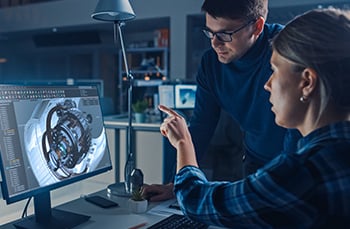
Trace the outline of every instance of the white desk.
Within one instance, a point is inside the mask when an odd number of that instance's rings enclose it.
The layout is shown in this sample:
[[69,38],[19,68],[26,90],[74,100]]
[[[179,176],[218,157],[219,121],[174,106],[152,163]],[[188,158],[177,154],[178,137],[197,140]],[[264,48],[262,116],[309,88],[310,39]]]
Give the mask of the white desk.
[[[163,215],[159,215],[152,213],[152,208],[156,207],[160,203],[150,203],[148,207],[148,211],[146,213],[138,214],[131,213],[128,207],[127,198],[112,196],[108,196],[106,190],[101,191],[95,194],[110,198],[119,204],[119,207],[112,208],[108,209],[104,209],[88,202],[84,198],[80,198],[61,205],[55,208],[63,210],[91,216],[91,218],[86,222],[74,228],[77,229],[94,229],[98,228],[109,229],[127,229],[134,226],[146,222],[148,223],[144,226],[139,229],[144,229],[161,220],[167,216]],[[13,229],[16,227],[11,223],[10,223],[0,226],[0,229]],[[209,227],[212,228],[219,228],[217,227]]]

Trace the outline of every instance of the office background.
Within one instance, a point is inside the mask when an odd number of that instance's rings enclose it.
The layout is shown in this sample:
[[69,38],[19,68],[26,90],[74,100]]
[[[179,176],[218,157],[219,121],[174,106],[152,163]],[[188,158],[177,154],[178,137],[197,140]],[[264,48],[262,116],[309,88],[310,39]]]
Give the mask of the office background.
[[[90,82],[101,85],[102,96],[108,101],[106,106],[113,108],[105,110],[106,114],[122,113],[125,99],[123,94],[122,71],[120,61],[119,48],[113,42],[113,24],[94,21],[90,16],[97,4],[97,0],[59,0],[49,1],[1,0],[0,17],[0,83],[16,82],[21,83],[55,83]],[[136,14],[136,20],[127,22],[124,28],[127,47],[132,48],[162,48],[149,52],[156,52],[155,60],[162,69],[162,75],[166,81],[174,81],[193,82],[200,57],[204,50],[209,47],[209,41],[202,35],[200,30],[204,22],[204,18],[200,11],[202,1],[194,0],[130,0]],[[350,8],[350,0],[269,0],[269,7],[270,11],[268,21],[284,23],[297,14],[314,7],[332,5]],[[103,175],[82,184],[71,185],[69,198],[64,192],[59,190],[53,194],[53,205],[78,197],[82,193],[96,191],[111,183],[111,174]],[[7,207],[4,201],[0,199],[0,224],[19,218],[24,205],[23,201]],[[155,34],[165,29],[169,32],[167,44],[155,46]],[[160,83],[155,79],[154,83],[146,81],[141,74],[140,78],[140,94],[149,92],[148,88]]]
[[[119,48],[113,44],[113,27],[110,23],[93,20],[90,16],[97,4],[97,0],[58,0],[45,2],[36,0],[37,3],[20,5],[0,8],[0,42],[0,60],[5,63],[0,64],[0,82],[37,80],[36,81],[64,80],[68,78],[79,79],[102,79],[104,83],[104,96],[111,99],[113,108],[110,112],[122,112],[119,106],[124,106],[122,97],[124,92],[118,90],[123,86],[118,80],[120,68],[118,64],[119,56]],[[140,45],[153,40],[157,30],[168,29],[169,35],[167,50],[168,57],[161,67],[167,70],[165,74],[166,80],[180,80],[193,81],[200,57],[204,49],[209,47],[209,42],[202,34],[200,30],[204,23],[204,19],[200,11],[201,1],[195,0],[180,0],[176,1],[164,0],[131,0],[136,16],[136,20],[128,22],[124,28],[127,46]],[[303,0],[287,1],[269,0],[271,21],[280,21],[285,22],[298,13],[321,4],[344,4],[349,1],[339,0]],[[8,0],[8,2],[22,2],[19,0]]]

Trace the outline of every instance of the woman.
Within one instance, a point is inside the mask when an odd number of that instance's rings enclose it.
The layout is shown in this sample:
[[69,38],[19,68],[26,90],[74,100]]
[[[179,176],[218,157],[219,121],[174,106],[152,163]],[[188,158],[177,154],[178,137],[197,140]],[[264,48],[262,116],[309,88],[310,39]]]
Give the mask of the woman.
[[163,106],[158,107],[169,116],[161,126],[161,133],[168,138],[177,151],[177,174],[175,178],[175,192],[183,213],[191,218],[212,225],[240,228],[344,228],[350,226],[350,92],[350,12],[332,9],[310,11],[294,19],[275,37],[272,43],[273,53],[271,59],[271,64],[274,71],[264,88],[271,93],[270,100],[276,123],[282,127],[298,129],[303,136],[299,142],[297,151],[289,154],[282,154],[254,174],[239,182],[208,182],[203,173],[198,169],[193,144],[184,119],[175,112]]

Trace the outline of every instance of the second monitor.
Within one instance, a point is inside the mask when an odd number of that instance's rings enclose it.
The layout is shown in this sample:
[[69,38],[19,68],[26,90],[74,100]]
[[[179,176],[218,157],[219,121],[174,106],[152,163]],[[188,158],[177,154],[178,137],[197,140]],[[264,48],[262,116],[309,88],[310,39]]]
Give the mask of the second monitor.
[[193,109],[195,105],[195,97],[197,86],[194,84],[177,84],[175,85],[160,85],[158,89],[159,89],[159,103],[174,109]]

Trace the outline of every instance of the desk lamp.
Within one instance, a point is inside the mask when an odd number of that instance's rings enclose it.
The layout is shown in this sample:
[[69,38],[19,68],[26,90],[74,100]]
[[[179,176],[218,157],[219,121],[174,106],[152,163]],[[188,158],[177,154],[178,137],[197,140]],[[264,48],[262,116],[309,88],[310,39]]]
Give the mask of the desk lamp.
[[121,196],[131,196],[130,177],[132,172],[135,167],[135,157],[133,153],[131,148],[132,124],[132,108],[131,110],[132,97],[133,77],[129,70],[126,55],[124,44],[123,36],[121,27],[125,25],[125,21],[131,20],[135,18],[135,14],[128,0],[99,0],[99,1],[94,12],[91,16],[94,19],[104,21],[109,21],[114,23],[114,40],[115,46],[117,43],[117,29],[119,35],[122,54],[126,73],[129,84],[128,93],[128,123],[126,139],[126,152],[127,158],[124,170],[124,176],[125,182],[112,184],[108,186],[107,190],[109,193]]

